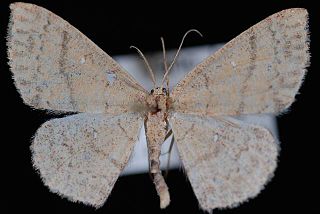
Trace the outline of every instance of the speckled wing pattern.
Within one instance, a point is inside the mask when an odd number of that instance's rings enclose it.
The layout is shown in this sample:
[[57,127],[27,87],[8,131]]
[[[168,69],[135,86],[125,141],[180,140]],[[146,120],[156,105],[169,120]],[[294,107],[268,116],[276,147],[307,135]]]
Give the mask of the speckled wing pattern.
[[283,111],[291,105],[300,86],[304,77],[309,60],[309,52],[307,24],[308,13],[305,9],[297,8],[282,11],[271,16],[253,26],[232,40],[219,50],[194,68],[173,90],[172,95],[174,111],[191,114],[216,116],[217,115],[232,115],[262,113],[279,113]]
[[45,123],[38,129],[31,147],[33,156],[33,163],[36,169],[38,169],[44,183],[54,192],[73,201],[79,201],[97,207],[102,206],[112,189],[119,175],[126,165],[133,149],[133,147],[138,138],[138,134],[143,122],[142,118],[136,113],[132,113],[122,114],[118,116],[109,116],[102,114],[98,114],[81,113],[74,115],[59,119],[54,119]]
[[84,112],[76,115],[49,121],[42,125],[37,132],[32,143],[33,164],[50,190],[73,201],[77,201],[97,207],[103,205],[120,173],[128,161],[142,124],[141,105],[147,93],[133,78],[110,57],[74,27],[50,11],[35,5],[23,3],[10,4],[11,14],[8,32],[8,51],[9,63],[15,83],[25,103],[36,109],[44,109],[56,112]]
[[15,83],[25,103],[35,108],[66,112],[80,112],[101,113],[105,112],[116,113],[135,111],[139,108],[140,102],[138,101],[146,95],[146,91],[118,64],[108,55],[78,30],[61,18],[49,11],[41,7],[35,5],[23,3],[15,3],[10,5],[11,13],[8,34],[8,52],[9,62]]
[[271,177],[275,169],[278,151],[274,137],[265,129],[258,126],[246,124],[229,117],[244,114],[273,113],[281,113],[292,104],[304,77],[309,61],[308,15],[305,9],[295,8],[282,11],[269,17],[245,31],[194,68],[173,90],[172,94],[173,107],[170,122],[182,162],[201,208],[207,211],[217,208],[233,207],[257,195]]
[[[50,190],[74,201],[78,201],[98,207],[103,205],[120,173],[129,159],[140,128],[143,123],[140,112],[145,110],[147,92],[121,67],[109,56],[75,28],[61,18],[47,10],[35,5],[23,3],[10,4],[11,12],[8,34],[8,50],[9,62],[15,83],[25,103],[35,108],[63,112],[84,112],[72,116],[48,121],[39,128],[32,144],[33,163]],[[308,47],[307,13],[305,9],[296,8],[282,11],[271,16],[242,33],[196,67],[171,92],[172,103],[169,121],[173,130],[181,158],[192,186],[202,209],[209,211],[216,208],[232,207],[257,195],[272,175],[276,165],[278,148],[272,135],[264,128],[253,125],[249,125],[227,116],[261,113],[280,113],[291,105],[302,82],[309,60]]]
[[197,197],[201,208],[208,211],[217,208],[232,207],[257,195],[266,183],[272,176],[277,164],[278,147],[269,131],[261,127],[253,125],[249,125],[235,119],[226,117],[220,118],[215,118],[196,116],[192,116],[179,113],[175,113],[171,120],[170,120],[180,156],[183,161],[183,165],[195,193]]

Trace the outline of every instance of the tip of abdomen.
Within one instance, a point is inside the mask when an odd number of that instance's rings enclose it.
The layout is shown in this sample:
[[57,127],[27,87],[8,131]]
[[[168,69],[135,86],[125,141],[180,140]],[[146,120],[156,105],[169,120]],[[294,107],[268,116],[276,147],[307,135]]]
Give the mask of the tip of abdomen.
[[161,171],[155,174],[154,175],[153,180],[158,194],[160,198],[160,208],[163,209],[167,207],[170,203],[170,196],[167,185],[161,173]]
[[160,199],[160,208],[163,209],[167,207],[170,203],[170,197],[168,189],[164,190],[166,191],[162,191],[159,195]]

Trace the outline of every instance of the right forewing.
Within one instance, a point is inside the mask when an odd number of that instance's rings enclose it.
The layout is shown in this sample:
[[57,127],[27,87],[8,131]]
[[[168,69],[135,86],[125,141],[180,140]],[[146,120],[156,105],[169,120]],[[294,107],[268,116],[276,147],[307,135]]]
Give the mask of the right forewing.
[[110,193],[119,175],[128,162],[139,132],[143,122],[140,116],[134,113],[123,114],[118,116],[108,116],[101,114],[91,114],[83,113],[63,118],[51,120],[45,123],[38,129],[31,147],[34,167],[38,169],[45,185],[49,187],[51,191],[56,193],[73,201],[77,201],[97,207],[102,206]]
[[278,148],[270,132],[260,126],[249,125],[237,120],[226,117],[215,119],[207,117],[205,118],[176,113],[170,121],[180,156],[187,174],[196,196],[202,209],[209,211],[216,208],[221,208],[237,206],[238,204],[256,196],[271,177],[276,167]]
[[290,106],[294,99],[302,82],[309,61],[308,44],[308,14],[306,10],[301,8],[294,8],[279,12],[269,17],[250,28],[232,40],[215,53],[210,56],[192,70],[174,89],[172,93],[174,111],[191,114],[212,116],[223,115],[232,115],[266,113],[280,113]]
[[8,32],[8,52],[9,62],[15,83],[25,103],[35,108],[61,111],[99,113],[103,112],[116,113],[131,111],[135,111],[141,103],[146,92],[135,80],[108,55],[78,30],[67,22],[51,12],[41,7],[35,5],[24,3],[15,3],[10,5],[11,15]]

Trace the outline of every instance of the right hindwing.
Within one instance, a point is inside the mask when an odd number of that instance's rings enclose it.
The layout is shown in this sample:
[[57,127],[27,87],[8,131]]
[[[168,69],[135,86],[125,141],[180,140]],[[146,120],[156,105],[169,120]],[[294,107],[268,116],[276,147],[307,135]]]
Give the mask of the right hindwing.
[[212,118],[208,117],[192,116],[185,114],[175,113],[170,121],[181,159],[192,187],[198,199],[201,208],[208,211],[217,208],[233,207],[257,195],[272,176],[277,164],[278,147],[269,131],[259,126],[251,125],[229,117]]

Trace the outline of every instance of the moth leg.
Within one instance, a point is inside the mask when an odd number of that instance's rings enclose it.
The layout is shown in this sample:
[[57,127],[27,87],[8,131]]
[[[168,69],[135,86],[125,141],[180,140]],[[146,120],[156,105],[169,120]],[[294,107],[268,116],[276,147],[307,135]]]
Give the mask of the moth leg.
[[169,87],[169,78],[167,77],[166,83],[167,87],[168,95],[169,97],[169,90],[170,92]]
[[172,129],[170,129],[167,134],[164,140],[165,142],[172,134],[172,140],[171,138],[169,149],[168,151],[162,154],[163,155],[169,154],[168,155],[167,162],[167,165],[164,177],[167,178],[168,174],[169,166],[170,166],[171,152],[173,147],[174,139],[174,135],[173,137],[172,133]]
[[[151,181],[153,181],[153,177],[151,173],[151,163],[150,163],[150,159],[148,158],[148,173],[151,180]],[[150,156],[149,156],[150,157]]]
[[[170,129],[166,135],[163,142],[165,142],[172,134],[172,129]],[[165,155],[169,153],[170,151],[170,147],[169,149],[167,152],[161,154],[161,155]],[[172,145],[170,145],[171,148]]]
[[[150,152],[148,148],[148,173],[151,180],[153,181],[153,177],[151,173],[151,167],[150,156]],[[146,116],[144,120],[145,134],[147,132],[146,128],[146,124],[147,118]]]
[[[168,153],[167,164],[167,165],[164,177],[165,177],[165,180],[168,176],[169,166],[170,166],[171,152],[173,147],[174,139],[174,135],[172,135],[172,139],[171,140],[169,149],[167,153]],[[170,131],[172,132],[172,128]]]

